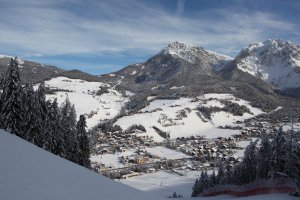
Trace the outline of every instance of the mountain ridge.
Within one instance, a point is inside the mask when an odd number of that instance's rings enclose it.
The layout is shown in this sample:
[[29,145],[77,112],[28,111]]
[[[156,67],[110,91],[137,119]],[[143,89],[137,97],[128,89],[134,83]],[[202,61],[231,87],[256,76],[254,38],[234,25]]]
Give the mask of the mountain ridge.
[[291,42],[277,39],[275,40],[270,39],[262,42],[252,43],[240,51],[240,53],[236,56],[235,61],[236,68],[240,70],[250,74],[267,82],[271,84],[277,88],[283,90],[290,88],[296,88],[300,87],[300,46],[296,45]]

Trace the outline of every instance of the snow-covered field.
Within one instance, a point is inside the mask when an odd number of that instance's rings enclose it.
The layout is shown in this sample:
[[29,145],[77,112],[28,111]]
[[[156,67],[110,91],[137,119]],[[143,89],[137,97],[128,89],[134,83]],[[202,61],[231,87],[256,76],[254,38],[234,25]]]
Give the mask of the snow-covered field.
[[184,197],[190,197],[190,196],[192,192],[192,188],[195,181],[196,177],[190,177],[180,176],[174,173],[165,172],[163,171],[162,171],[150,174],[145,174],[140,176],[134,177],[128,179],[124,179],[120,180],[120,182],[140,190],[155,194],[160,197],[167,197],[171,195],[175,192],[178,194],[180,194]]
[[155,146],[157,147],[150,148],[146,148],[145,151],[146,151],[153,155],[157,156],[161,158],[172,159],[177,159],[188,158],[192,157],[188,155],[181,152],[170,149],[160,146]]
[[166,197],[171,196],[175,191],[179,196],[179,194],[183,196],[183,199],[212,200],[225,200],[229,199],[244,200],[265,200],[269,199],[276,200],[297,200],[298,198],[284,194],[274,194],[260,195],[244,197],[240,197],[238,198],[233,196],[225,195],[218,196],[212,197],[198,197],[194,198],[190,197],[192,192],[192,188],[194,184],[196,178],[202,173],[198,171],[187,173],[187,176],[180,176],[174,173],[164,172],[160,171],[155,173],[150,174],[146,174],[128,179],[118,180],[122,183],[143,191],[147,192],[147,193],[156,195],[159,197]]
[[[136,155],[135,150],[131,149],[133,150],[128,150],[124,152],[118,152],[114,154],[93,155],[90,158],[92,162],[98,162],[103,164],[107,167],[116,168],[120,168],[125,166],[120,162],[120,158],[123,156],[132,156]],[[145,148],[145,152],[146,151],[155,156],[157,156],[161,158],[172,159],[177,159],[188,158],[192,157],[188,155],[178,151],[173,150],[160,146],[155,146],[157,147],[149,148]]]
[[[202,135],[208,138],[215,138],[220,136],[227,137],[238,133],[238,131],[218,128],[219,126],[234,125],[236,121],[242,121],[262,113],[262,111],[253,107],[246,101],[241,99],[237,99],[230,94],[206,94],[195,99],[189,98],[182,98],[175,100],[153,100],[150,105],[144,108],[137,114],[120,118],[115,124],[119,125],[125,130],[134,124],[142,124],[146,129],[147,135],[152,136],[157,141],[163,140],[152,127],[154,126],[170,134],[171,138],[182,137],[187,137],[193,135]],[[47,95],[47,99],[51,99],[57,98],[59,104],[63,103],[67,96],[74,105],[78,116],[82,114],[87,114],[87,126],[90,128],[105,120],[113,118],[120,113],[122,106],[128,101],[128,97],[123,97],[121,93],[112,88],[107,90],[108,92],[100,95],[96,95],[97,91],[101,90],[101,87],[109,87],[109,85],[99,82],[90,82],[78,79],[72,79],[64,77],[57,77],[45,82],[46,86],[52,89],[62,90],[64,91],[58,91],[51,95]],[[234,116],[230,113],[222,112],[224,111],[213,113],[210,120],[206,119],[202,120],[195,109],[199,106],[211,107],[214,106],[221,108],[225,106],[219,101],[226,100],[243,105],[250,109],[253,114],[246,113],[242,116]],[[187,116],[182,118],[180,115],[183,111]],[[127,96],[134,95],[130,93]]]
[[110,154],[96,155],[91,156],[90,160],[93,162],[98,162],[103,164],[107,167],[116,168],[120,168],[125,166],[120,162],[120,158],[123,156],[128,156],[135,155],[134,150],[128,150],[124,152],[118,152],[114,154]]
[[[144,108],[137,114],[120,118],[115,124],[120,125],[125,130],[134,124],[139,124],[144,126],[148,135],[153,137],[155,141],[161,141],[164,139],[157,134],[153,127],[154,126],[170,134],[170,138],[182,137],[186,137],[194,135],[202,135],[208,138],[215,138],[220,136],[227,137],[239,133],[235,130],[219,129],[218,126],[235,125],[235,122],[244,120],[255,116],[264,112],[253,107],[246,101],[241,99],[237,99],[230,94],[206,94],[195,99],[187,98],[182,98],[174,100],[153,100],[150,105]],[[197,114],[196,108],[199,106],[210,107],[214,106],[222,108],[224,106],[219,100],[226,100],[243,105],[250,109],[253,114],[246,113],[242,116],[235,116],[230,113],[222,112],[224,111],[213,113],[210,120],[206,119],[202,116],[207,121],[203,121]],[[181,117],[179,113],[185,112],[186,117]]]
[[45,82],[45,86],[53,89],[66,90],[64,91],[59,91],[52,95],[47,95],[47,99],[54,100],[52,99],[57,98],[59,104],[63,103],[68,95],[69,100],[70,99],[71,103],[75,105],[76,112],[78,117],[82,114],[87,114],[87,124],[88,128],[95,126],[103,120],[112,118],[117,115],[120,111],[122,107],[128,100],[127,98],[123,97],[121,93],[113,89],[108,89],[108,93],[105,93],[101,95],[94,94],[103,87],[107,86],[109,85],[99,82],[90,82],[78,79],[72,79],[64,77],[57,77]]

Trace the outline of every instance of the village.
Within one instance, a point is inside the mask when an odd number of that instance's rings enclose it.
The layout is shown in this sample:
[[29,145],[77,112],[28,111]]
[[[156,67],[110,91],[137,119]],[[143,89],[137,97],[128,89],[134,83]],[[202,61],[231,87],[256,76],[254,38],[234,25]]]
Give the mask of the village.
[[97,145],[94,146],[91,159],[91,164],[93,170],[113,179],[126,179],[130,177],[137,176],[146,173],[151,173],[163,170],[180,175],[184,175],[183,170],[195,171],[216,170],[221,165],[232,167],[237,163],[241,161],[245,147],[253,140],[259,139],[264,134],[268,134],[271,138],[281,125],[286,131],[290,126],[288,118],[284,122],[278,123],[263,122],[261,118],[254,118],[249,120],[242,126],[237,122],[237,127],[221,127],[219,128],[239,129],[239,133],[230,137],[221,137],[208,139],[202,136],[179,137],[174,139],[167,139],[162,142],[157,142],[138,129],[130,132],[117,131],[107,133],[97,132]]

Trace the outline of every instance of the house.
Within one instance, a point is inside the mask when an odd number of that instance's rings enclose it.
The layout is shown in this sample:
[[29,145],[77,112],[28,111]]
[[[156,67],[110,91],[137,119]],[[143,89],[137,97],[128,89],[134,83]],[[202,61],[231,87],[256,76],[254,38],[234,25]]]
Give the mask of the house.
[[121,176],[122,179],[126,179],[132,177],[139,176],[140,174],[141,173],[133,172],[132,173],[124,175]]

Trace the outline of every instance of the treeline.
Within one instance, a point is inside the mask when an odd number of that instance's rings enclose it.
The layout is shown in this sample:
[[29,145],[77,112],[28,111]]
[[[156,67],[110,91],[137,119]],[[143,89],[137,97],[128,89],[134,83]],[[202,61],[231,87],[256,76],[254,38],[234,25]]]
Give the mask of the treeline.
[[225,105],[222,108],[214,106],[210,107],[201,106],[196,108],[198,112],[202,113],[204,117],[210,120],[211,120],[211,114],[215,113],[216,112],[220,112],[222,111],[230,113],[235,116],[243,116],[245,112],[246,113],[253,114],[247,107],[243,105],[239,105],[239,104],[234,102],[223,100],[219,102]]
[[300,146],[298,142],[294,140],[293,133],[289,135],[285,135],[281,127],[277,132],[274,139],[270,140],[268,136],[264,136],[261,141],[260,146],[257,139],[255,142],[250,142],[245,151],[243,161],[233,167],[220,165],[217,176],[216,174],[209,175],[205,172],[202,173],[200,177],[196,181],[194,185],[192,195],[193,197],[197,196],[205,190],[213,187],[217,185],[225,185],[229,184],[234,185],[240,185],[249,183],[259,179],[269,179],[274,178],[279,175],[294,179],[298,186],[300,185]]
[[80,116],[78,122],[76,122],[76,110],[67,97],[63,104],[59,107],[56,99],[52,102],[46,100],[45,94],[46,90],[44,83],[41,83],[36,91],[33,88],[32,84],[21,85],[19,69],[17,59],[11,59],[7,72],[1,77],[1,81],[0,118],[0,128],[1,128],[26,140],[46,150],[62,157],[85,167],[90,167],[89,154],[90,156],[89,141],[86,130],[86,122],[84,114]]

